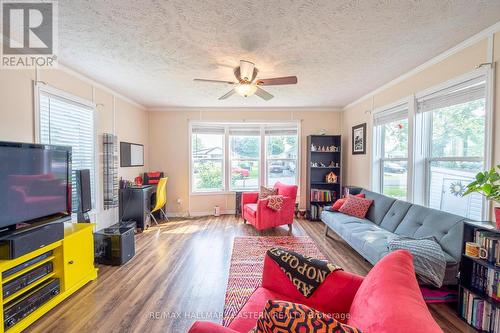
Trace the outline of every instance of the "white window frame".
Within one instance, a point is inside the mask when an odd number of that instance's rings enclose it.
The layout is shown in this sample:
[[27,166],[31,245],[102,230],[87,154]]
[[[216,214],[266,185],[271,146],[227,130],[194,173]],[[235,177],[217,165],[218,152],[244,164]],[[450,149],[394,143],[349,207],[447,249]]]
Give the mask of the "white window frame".
[[[491,67],[483,67],[414,94],[396,102],[373,110],[373,116],[379,112],[407,103],[408,107],[408,172],[407,201],[425,206],[429,206],[430,164],[435,161],[457,161],[484,162],[484,170],[492,168],[493,160],[492,142],[493,138],[493,91],[494,73]],[[432,94],[470,80],[485,75],[486,88],[485,97],[485,137],[484,158],[472,157],[458,158],[454,157],[434,158],[430,156],[431,142],[432,116],[429,112],[417,113],[417,99]],[[372,163],[372,190],[382,193],[383,189],[383,177],[382,162],[383,152],[380,126],[373,126]],[[482,220],[490,216],[491,204],[483,199]]]
[[[484,162],[483,169],[487,170],[491,168],[492,160],[492,128],[491,87],[491,76],[494,74],[490,68],[480,68],[473,71],[416,94],[414,104],[416,111],[418,99],[438,92],[464,82],[484,76],[485,80],[485,120],[484,139],[485,145],[483,153],[483,157],[432,157],[432,144],[431,140],[432,136],[432,112],[415,113],[415,122],[419,124],[422,134],[420,140],[421,149],[417,152],[416,159],[421,161],[418,166],[418,172],[421,176],[420,185],[421,191],[417,195],[417,203],[428,207],[430,204],[430,192],[431,174],[430,170],[432,162],[444,162],[448,161],[469,162]],[[486,200],[482,197],[482,214],[481,219],[486,219],[489,215],[489,206]]]
[[[259,138],[259,156],[256,158],[233,158],[231,155],[231,136],[246,136],[244,135],[231,135],[230,130],[231,126],[226,126],[227,143],[228,151],[228,157],[227,161],[228,167],[228,177],[227,184],[226,188],[228,192],[244,192],[255,191],[259,190],[259,187],[262,182],[261,181],[263,170],[261,163],[262,163],[262,151],[263,147],[262,142],[262,125],[243,124],[246,126],[240,124],[232,126],[242,127],[246,127],[258,129],[260,135],[247,135],[251,137],[255,137]],[[232,165],[233,161],[250,161],[259,163],[259,173],[257,178],[258,184],[256,188],[240,189],[233,189],[231,184],[232,172]]]
[[[373,145],[372,164],[374,167],[372,170],[372,187],[376,192],[383,193],[384,179],[384,162],[407,162],[406,197],[407,202],[412,200],[412,174],[413,170],[412,165],[413,158],[412,157],[413,133],[413,126],[410,115],[410,98],[406,98],[396,102],[374,110],[372,123],[374,124],[373,137]],[[408,132],[408,137],[407,158],[386,158],[384,149],[385,145],[385,136],[384,125],[380,125],[376,126],[374,120],[376,117],[395,108],[407,108]]]
[[[281,125],[285,127],[296,126],[297,132],[297,156],[296,163],[295,182],[300,191],[301,139],[301,123],[298,119],[297,121],[259,122],[226,122],[204,121],[189,121],[188,127],[189,161],[189,192],[190,196],[219,195],[233,194],[236,192],[251,192],[259,190],[257,189],[234,190],[230,188],[231,172],[231,162],[237,160],[243,160],[245,161],[253,159],[232,159],[230,155],[230,138],[229,129],[232,127],[240,127],[247,126],[260,128],[260,152],[258,186],[270,186],[267,183],[267,153],[265,129],[267,125],[279,126]],[[210,125],[225,126],[223,154],[224,158],[223,163],[223,188],[219,191],[194,191],[193,186],[194,182],[193,177],[193,164],[192,129],[196,126]],[[277,159],[281,161],[286,159]]]
[[[34,133],[35,143],[41,144],[40,115],[40,94],[45,93],[63,99],[65,99],[73,103],[80,104],[83,106],[91,108],[93,111],[92,115],[93,119],[93,146],[94,150],[93,155],[93,187],[92,192],[94,195],[92,199],[92,209],[87,213],[93,217],[97,212],[101,210],[101,194],[99,190],[100,186],[100,178],[97,172],[97,167],[100,163],[97,142],[97,105],[93,102],[74,95],[44,83],[38,83],[34,82],[33,86],[34,96]],[[72,220],[76,220],[76,213],[72,213]]]

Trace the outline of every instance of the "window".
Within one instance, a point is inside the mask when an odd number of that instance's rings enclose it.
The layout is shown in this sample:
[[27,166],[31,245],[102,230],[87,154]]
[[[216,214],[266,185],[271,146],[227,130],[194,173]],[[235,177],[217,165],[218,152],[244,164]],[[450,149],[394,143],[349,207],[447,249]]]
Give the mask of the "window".
[[225,129],[222,127],[198,126],[193,126],[191,142],[192,144],[192,188],[193,192],[207,192],[220,191],[224,189],[224,139]]
[[376,113],[374,119],[375,133],[377,133],[375,152],[377,150],[376,159],[377,168],[376,173],[378,187],[378,191],[392,197],[402,200],[406,200],[408,196],[408,191],[407,187],[408,179],[408,140],[409,136],[408,125],[408,108],[406,103],[392,108]]
[[266,151],[266,158],[267,162],[266,167],[266,182],[267,186],[273,186],[277,181],[288,184],[297,184],[297,177],[298,143],[297,129],[292,127],[288,128],[284,127],[278,128],[269,127],[265,129]]
[[[264,124],[254,123],[233,123],[229,124],[211,123],[192,123],[191,128],[191,153],[192,157],[191,170],[191,189],[192,193],[258,190],[261,185],[271,186],[278,181],[290,184],[297,184],[298,147],[299,147],[297,123]],[[224,147],[228,147],[227,152]]]
[[94,140],[95,136],[94,123],[94,117],[95,107],[90,104],[75,97],[70,96],[45,87],[40,87],[38,95],[39,107],[39,126],[40,142],[44,144],[72,146],[72,168],[73,172],[72,187],[72,206],[74,212],[78,208],[78,204],[76,192],[76,185],[75,170],[86,169],[90,169],[91,181],[91,188],[92,198],[95,198],[95,149]]
[[486,83],[484,75],[474,79],[466,81],[430,95],[424,96],[417,100],[417,111],[422,119],[424,130],[428,133],[426,145],[427,149],[424,156],[426,181],[425,192],[426,205],[431,207],[477,220],[482,219],[483,200],[479,195],[475,194],[464,197],[461,196],[467,184],[474,180],[475,174],[485,168],[485,145],[486,111],[485,107]]
[[478,194],[462,196],[468,184],[474,180],[477,173],[489,167],[487,155],[491,145],[487,138],[488,129],[487,94],[488,71],[478,70],[428,91],[409,97],[406,101],[373,114],[374,134],[372,185],[374,190],[395,198],[409,201],[476,220],[482,220],[487,212],[484,199]]
[[230,190],[235,190],[239,191],[246,190],[257,190],[259,186],[260,163],[261,147],[260,127],[231,127],[229,130],[231,171]]

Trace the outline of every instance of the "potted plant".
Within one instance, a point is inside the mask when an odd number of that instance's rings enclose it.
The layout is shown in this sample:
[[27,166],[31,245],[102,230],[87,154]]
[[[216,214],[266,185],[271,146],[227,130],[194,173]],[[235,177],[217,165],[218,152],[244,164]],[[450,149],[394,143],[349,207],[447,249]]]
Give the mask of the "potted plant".
[[[473,193],[478,193],[486,197],[487,200],[493,201],[500,204],[500,176],[498,172],[494,167],[488,171],[480,172],[475,176],[475,181],[469,184],[468,185],[466,190],[463,195],[464,196]],[[495,215],[496,225],[497,229],[500,229],[500,207],[495,207]],[[500,169],[500,165],[497,165],[497,169]]]

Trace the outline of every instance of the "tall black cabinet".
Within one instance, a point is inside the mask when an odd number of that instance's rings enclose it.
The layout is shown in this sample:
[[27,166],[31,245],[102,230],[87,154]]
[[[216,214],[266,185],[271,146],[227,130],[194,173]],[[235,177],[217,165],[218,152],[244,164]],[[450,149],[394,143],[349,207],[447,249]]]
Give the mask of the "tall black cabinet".
[[[342,161],[341,157],[342,152],[340,135],[312,135],[307,137],[307,190],[306,194],[307,212],[307,216],[309,220],[315,221],[319,220],[321,213],[325,206],[331,206],[341,195],[342,185],[341,187]],[[336,182],[327,181],[327,175],[333,173],[336,177]]]

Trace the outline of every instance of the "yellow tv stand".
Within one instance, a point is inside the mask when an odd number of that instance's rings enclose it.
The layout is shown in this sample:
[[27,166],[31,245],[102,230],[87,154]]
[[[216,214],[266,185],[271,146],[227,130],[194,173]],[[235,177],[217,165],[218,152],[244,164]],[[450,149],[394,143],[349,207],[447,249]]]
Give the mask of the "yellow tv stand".
[[[94,265],[94,255],[93,224],[64,223],[64,239],[48,245],[15,259],[9,260],[0,260],[0,296],[1,300],[0,333],[7,332],[21,332],[46,313],[87,283],[97,277],[97,270]],[[8,329],[4,332],[4,307],[19,296],[32,289],[42,284],[52,278],[59,278],[60,284],[60,292],[55,296]],[[4,298],[2,285],[41,265],[52,260],[53,271],[49,274],[12,294]],[[12,268],[51,251],[53,253],[43,260],[35,263],[3,279],[4,272]]]

